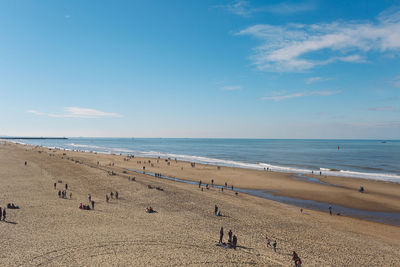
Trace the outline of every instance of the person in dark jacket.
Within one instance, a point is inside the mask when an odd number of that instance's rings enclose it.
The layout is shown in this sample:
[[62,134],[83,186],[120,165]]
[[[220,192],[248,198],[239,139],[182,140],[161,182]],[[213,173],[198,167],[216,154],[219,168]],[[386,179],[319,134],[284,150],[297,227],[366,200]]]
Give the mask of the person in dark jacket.
[[233,235],[233,247],[236,251],[237,242],[237,238],[236,235]]
[[219,243],[222,243],[223,239],[224,232],[223,231],[223,227],[221,227],[220,232],[220,236]]

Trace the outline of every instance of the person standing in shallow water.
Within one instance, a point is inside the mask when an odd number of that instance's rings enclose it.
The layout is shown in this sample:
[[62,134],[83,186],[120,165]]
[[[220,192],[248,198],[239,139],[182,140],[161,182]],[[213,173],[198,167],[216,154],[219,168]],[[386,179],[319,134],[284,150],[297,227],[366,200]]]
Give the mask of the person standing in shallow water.
[[222,243],[223,239],[224,232],[223,231],[223,227],[221,227],[220,232],[220,236],[219,243]]

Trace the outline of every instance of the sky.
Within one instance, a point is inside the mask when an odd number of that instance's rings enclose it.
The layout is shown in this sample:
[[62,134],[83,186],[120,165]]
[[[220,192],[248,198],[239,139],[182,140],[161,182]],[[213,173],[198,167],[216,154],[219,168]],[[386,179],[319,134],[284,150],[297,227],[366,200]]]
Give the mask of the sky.
[[164,1],[78,0],[18,0],[12,1],[0,0],[0,136],[133,137],[234,138],[400,139],[400,1],[389,0],[349,1],[310,0],[302,1],[200,0],[196,1],[178,0]]

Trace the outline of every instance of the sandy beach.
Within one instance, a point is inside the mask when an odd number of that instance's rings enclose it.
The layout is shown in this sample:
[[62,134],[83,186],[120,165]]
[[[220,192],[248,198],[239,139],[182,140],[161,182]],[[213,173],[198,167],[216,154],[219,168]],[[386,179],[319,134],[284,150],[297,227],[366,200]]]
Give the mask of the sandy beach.
[[[200,190],[198,186],[161,179],[129,171],[142,170],[195,181],[225,185],[243,188],[276,191],[281,195],[332,203],[352,208],[375,211],[400,212],[400,184],[336,177],[316,177],[328,185],[308,182],[296,179],[290,174],[196,164],[194,168],[187,162],[160,159],[138,158],[127,159],[123,156],[58,150],[0,142],[0,205],[3,209],[9,202],[21,206],[16,210],[7,209],[7,221],[0,221],[1,245],[0,257],[2,266],[212,266],[293,266],[291,254],[294,249],[301,258],[304,266],[400,266],[400,227],[341,216],[331,216],[327,213],[305,209],[302,214],[297,207],[240,193],[236,196],[232,190],[221,191],[215,188]],[[239,238],[237,250],[217,246],[221,225],[225,229],[224,239],[226,243],[229,229]],[[80,203],[88,204],[88,193],[95,202],[95,209],[90,211],[77,209]],[[277,252],[266,246],[265,235],[277,241]],[[105,195],[117,191],[121,197],[106,203]],[[67,199],[58,198],[57,192],[64,189],[68,183]],[[214,216],[214,205],[218,205],[223,216]],[[150,205],[157,213],[148,214],[144,209]],[[361,194],[356,190],[363,185],[367,193]]]

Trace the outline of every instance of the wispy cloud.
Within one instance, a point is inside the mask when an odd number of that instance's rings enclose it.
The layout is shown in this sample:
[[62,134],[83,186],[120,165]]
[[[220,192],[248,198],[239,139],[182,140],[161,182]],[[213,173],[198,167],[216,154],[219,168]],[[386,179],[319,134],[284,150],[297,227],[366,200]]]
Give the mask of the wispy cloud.
[[26,112],[31,113],[37,115],[44,115],[46,114],[35,110],[29,110]]
[[394,111],[397,109],[394,107],[371,107],[367,109],[370,111]]
[[93,109],[88,108],[72,107],[67,107],[65,108],[64,109],[65,113],[46,113],[34,110],[28,110],[27,112],[32,114],[45,116],[59,118],[93,118],[114,117],[121,117],[123,116],[117,113],[109,113]]
[[260,11],[262,11],[283,15],[288,15],[296,13],[306,12],[311,11],[316,9],[316,8],[315,4],[310,2],[308,4],[307,2],[303,3],[291,3],[285,2],[287,3],[279,3],[281,4],[267,6],[260,8]]
[[395,77],[393,81],[393,85],[396,87],[400,87],[400,75],[399,75]]
[[261,98],[262,101],[268,100],[279,101],[288,99],[295,98],[310,96],[329,96],[334,95],[340,93],[340,91],[333,91],[325,90],[322,90],[318,91],[309,91],[301,92],[290,94],[275,94],[271,96],[266,96]]
[[295,3],[285,2],[274,5],[266,5],[257,7],[251,4],[251,2],[246,0],[234,0],[225,5],[216,6],[226,10],[236,15],[244,17],[249,17],[255,13],[271,13],[281,15],[290,15],[296,13],[305,12],[310,11],[315,9],[316,7],[313,3],[309,2],[303,3]]
[[332,78],[322,77],[311,77],[306,79],[305,78],[305,82],[308,84],[311,84],[317,82],[322,82],[330,80],[332,80]]
[[71,15],[65,15],[64,18],[66,19],[70,19],[71,17]]
[[[294,24],[292,23],[281,26],[277,26],[265,24],[260,24],[251,26],[236,33],[236,35],[244,36],[245,35],[254,37],[261,40],[262,44],[254,49],[255,53],[250,57],[254,64],[261,70],[284,71],[301,71],[309,69],[319,65],[324,65],[339,61],[360,63],[367,62],[367,57],[369,52],[384,53],[391,53],[400,51],[400,9],[391,9],[382,13],[376,18],[375,22],[337,21],[331,23],[311,24]],[[323,52],[325,56],[318,59],[312,59],[308,56]]]
[[221,90],[226,91],[230,91],[241,90],[242,88],[242,87],[238,85],[235,85],[231,86],[224,86],[220,88]]
[[254,11],[254,8],[252,8],[249,1],[243,0],[235,0],[228,4],[220,7],[226,8],[229,12],[230,12],[236,15],[242,16],[246,17],[251,15]]

